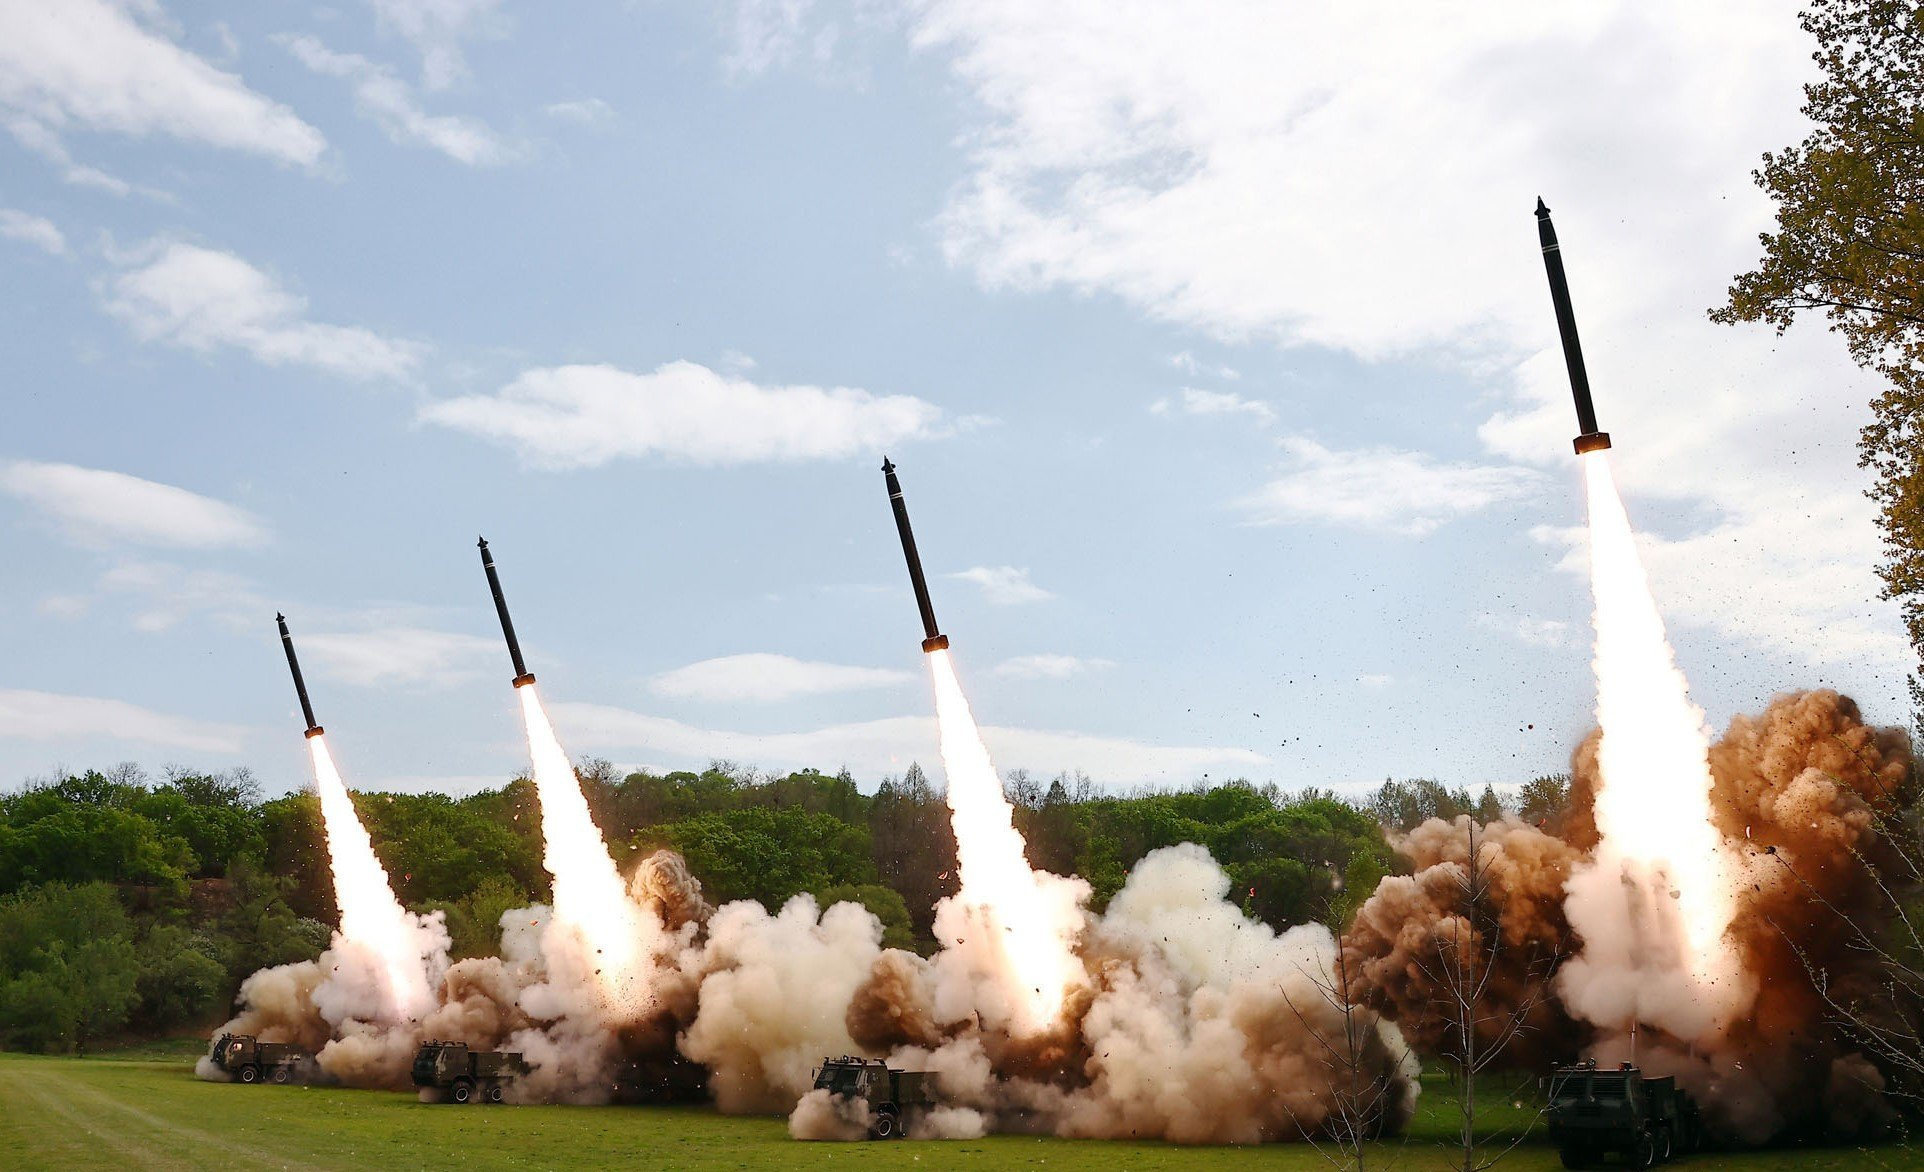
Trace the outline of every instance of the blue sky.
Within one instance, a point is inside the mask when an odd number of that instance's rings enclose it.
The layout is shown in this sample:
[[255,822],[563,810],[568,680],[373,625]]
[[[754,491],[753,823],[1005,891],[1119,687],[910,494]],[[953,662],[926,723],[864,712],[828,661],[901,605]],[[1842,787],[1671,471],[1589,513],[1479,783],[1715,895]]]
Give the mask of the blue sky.
[[1129,786],[1239,775],[1292,787],[1424,774],[1473,785],[1563,768],[1593,705],[1573,426],[1529,209],[1540,191],[1557,213],[1603,421],[1683,666],[1713,725],[1787,687],[1837,686],[1896,723],[1908,655],[1892,608],[1876,599],[1876,537],[1851,444],[1873,389],[1822,330],[1735,331],[1703,319],[1770,219],[1747,174],[1760,152],[1795,139],[1808,57],[1791,4],[1343,6],[788,0],[541,8],[495,0],[368,0],[334,5],[0,0],[0,339],[5,365],[0,783],[119,761],[256,769],[270,790],[303,783],[300,723],[271,623],[285,609],[350,784],[465,791],[512,775],[525,753],[473,540],[491,539],[529,658],[569,750],[626,764],[851,767],[865,784],[936,755],[917,623],[881,486],[881,455],[898,460],[943,624],[999,765]]

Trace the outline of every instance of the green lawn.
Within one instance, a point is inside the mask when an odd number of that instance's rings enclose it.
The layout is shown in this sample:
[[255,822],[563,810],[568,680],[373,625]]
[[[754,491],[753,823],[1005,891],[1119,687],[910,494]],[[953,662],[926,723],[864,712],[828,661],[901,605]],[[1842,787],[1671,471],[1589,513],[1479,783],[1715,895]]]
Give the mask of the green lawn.
[[[210,1168],[364,1169],[621,1168],[1045,1168],[1057,1172],[1133,1169],[1331,1169],[1331,1165],[1305,1144],[1254,1148],[1200,1148],[1001,1136],[972,1141],[814,1144],[791,1142],[780,1119],[724,1117],[706,1109],[430,1106],[402,1093],[204,1083],[191,1076],[195,1044],[160,1044],[81,1060],[0,1054],[0,1167],[25,1170],[112,1167],[143,1169]],[[1924,1168],[1908,1148],[1841,1150],[1702,1156],[1675,1166],[1706,1169]],[[1431,1085],[1424,1096],[1425,1109],[1407,1142],[1382,1146],[1374,1163],[1387,1169],[1443,1169],[1452,1108],[1443,1087]],[[1553,1150],[1532,1142],[1516,1150],[1500,1167],[1525,1172],[1558,1166]]]

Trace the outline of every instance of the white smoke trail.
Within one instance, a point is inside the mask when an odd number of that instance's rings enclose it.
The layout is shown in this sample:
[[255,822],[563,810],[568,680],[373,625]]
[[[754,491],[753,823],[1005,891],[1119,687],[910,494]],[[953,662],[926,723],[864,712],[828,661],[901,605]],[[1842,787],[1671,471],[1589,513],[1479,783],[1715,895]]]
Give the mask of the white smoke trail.
[[1593,862],[1570,879],[1566,912],[1584,942],[1583,952],[1564,966],[1559,984],[1567,1006],[1580,1018],[1626,1033],[1640,1023],[1658,1026],[1687,1041],[1707,1038],[1749,1004],[1755,990],[1728,938],[1742,863],[1729,853],[1711,821],[1708,734],[1702,711],[1688,699],[1686,679],[1678,669],[1606,457],[1594,452],[1586,457],[1596,638],[1594,663],[1598,689],[1600,787],[1594,801],[1600,842]]
[[308,738],[325,829],[337,905],[341,918],[335,949],[353,964],[368,966],[374,975],[373,1006],[360,996],[353,997],[352,1016],[393,1023],[418,1019],[435,1005],[430,982],[438,980],[446,965],[447,936],[438,919],[429,921],[412,914],[399,903],[321,735]]
[[960,893],[938,913],[938,933],[947,956],[968,960],[976,978],[975,1008],[987,1024],[1004,1026],[1017,1035],[1039,1032],[1055,1023],[1072,983],[1084,980],[1071,948],[1084,919],[1078,903],[1087,890],[1084,884],[1039,875],[1027,864],[1022,836],[1013,826],[1013,813],[945,649],[930,653],[949,805],[958,849]]
[[[517,687],[529,739],[533,777],[541,810],[545,865],[553,880],[553,928],[579,938],[579,958],[599,993],[604,1018],[616,1024],[638,1021],[652,1006],[650,980],[653,955],[663,933],[658,919],[632,902],[585,801],[571,763],[560,745],[532,684]],[[544,950],[557,957],[564,949],[553,947]]]

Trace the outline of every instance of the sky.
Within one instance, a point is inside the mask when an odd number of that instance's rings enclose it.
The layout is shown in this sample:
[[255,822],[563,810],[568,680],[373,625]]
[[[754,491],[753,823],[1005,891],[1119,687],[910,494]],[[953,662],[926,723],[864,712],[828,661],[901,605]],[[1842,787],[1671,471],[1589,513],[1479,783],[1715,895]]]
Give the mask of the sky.
[[181,0],[0,0],[0,536],[0,788],[87,767],[252,768],[269,793],[306,783],[301,721],[272,620],[285,611],[338,763],[356,788],[472,792],[524,769],[526,747],[474,541],[485,534],[564,746],[624,766],[850,769],[865,789],[918,761],[939,776],[930,684],[879,465],[897,461],[942,625],[998,766],[1127,789],[1229,779],[1356,788],[1392,776],[1507,785],[1565,768],[1595,706],[1576,430],[1530,212],[1541,194],[1556,214],[1601,422],[1681,664],[1713,728],[1790,688],[1838,687],[1881,722],[1903,723],[1908,646],[1874,575],[1879,543],[1853,443],[1875,389],[1818,321],[1778,334],[1705,320],[1772,220],[1749,175],[1762,153],[1800,139],[1810,50],[1791,3],[1152,3],[1141,0],[733,0],[550,6],[496,0],[186,3]]

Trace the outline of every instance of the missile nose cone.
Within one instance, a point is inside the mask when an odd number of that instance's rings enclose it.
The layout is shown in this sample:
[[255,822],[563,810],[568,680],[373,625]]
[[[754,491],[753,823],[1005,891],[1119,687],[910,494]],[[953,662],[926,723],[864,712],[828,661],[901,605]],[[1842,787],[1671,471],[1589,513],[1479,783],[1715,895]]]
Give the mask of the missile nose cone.
[[477,546],[481,549],[486,549],[488,545],[485,537],[478,537]]
[[895,467],[889,459],[885,455],[882,471],[889,473],[894,471]]
[[276,617],[277,623],[284,624],[285,618],[283,613],[277,612]]
[[1535,208],[1535,215],[1539,218],[1545,218],[1549,216],[1550,212],[1541,196],[1539,196]]

